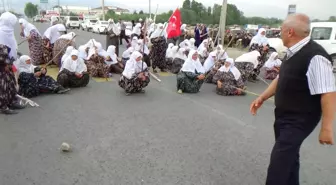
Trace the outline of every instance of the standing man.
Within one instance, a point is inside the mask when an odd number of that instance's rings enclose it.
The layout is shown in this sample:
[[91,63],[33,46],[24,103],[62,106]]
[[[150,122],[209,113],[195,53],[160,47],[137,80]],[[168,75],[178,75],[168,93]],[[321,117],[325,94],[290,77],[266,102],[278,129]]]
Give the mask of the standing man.
[[302,142],[308,137],[318,124],[322,116],[322,123],[319,138],[321,144],[334,145],[333,130],[333,125],[335,110],[336,93],[335,80],[332,70],[332,60],[325,50],[318,44],[310,39],[309,35],[310,31],[310,20],[306,15],[300,14],[295,14],[289,16],[283,23],[281,31],[281,35],[284,45],[288,48],[286,57],[281,66],[280,72],[278,76],[270,85],[251,105],[250,110],[254,116],[265,100],[275,95],[275,121],[274,125],[275,137],[275,143],[271,155],[267,178],[266,185],[299,185],[299,170],[300,166],[299,159],[299,153]]
[[121,18],[119,21],[120,25],[120,32],[121,30],[120,37],[120,45],[122,45],[122,39],[125,39],[127,43],[128,45],[129,43],[129,39],[128,41],[129,37],[127,36],[126,35],[126,26],[124,22],[123,20],[122,22]]

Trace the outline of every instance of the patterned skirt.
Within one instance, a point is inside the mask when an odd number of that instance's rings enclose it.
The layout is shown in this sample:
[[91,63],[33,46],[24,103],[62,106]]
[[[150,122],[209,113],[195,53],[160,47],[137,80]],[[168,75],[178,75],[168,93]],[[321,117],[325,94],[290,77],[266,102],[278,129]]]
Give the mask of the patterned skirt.
[[10,72],[0,71],[0,109],[5,109],[12,104],[15,99],[16,93],[17,95],[16,85],[16,81],[14,76],[12,72]]
[[150,77],[148,76],[146,76],[146,80],[144,81],[140,80],[142,79],[137,78],[137,76],[130,79],[127,78],[123,76],[121,76],[119,82],[119,86],[124,89],[127,93],[135,93],[139,92],[148,85],[150,81]]
[[80,78],[79,78],[72,73],[66,69],[64,69],[58,74],[57,78],[57,82],[61,85],[66,88],[71,87],[69,88],[85,87],[89,83],[90,77],[88,73],[84,73],[82,77]]
[[182,90],[182,92],[189,93],[198,93],[204,81],[205,80],[201,80],[193,79],[190,78],[182,71],[177,74],[177,90]]
[[107,78],[109,73],[110,69],[108,65],[104,63],[99,63],[92,61],[87,61],[87,67],[88,71],[91,75],[92,77],[96,77]]
[[215,84],[217,83],[217,80],[214,80],[214,76],[216,75],[217,71],[218,70],[213,70],[215,69],[212,70],[207,73],[206,73],[204,82],[205,81],[206,83],[210,83]]
[[237,68],[241,73],[241,77],[244,83],[249,79],[253,72],[254,68],[254,67],[253,63],[249,62],[236,62],[235,65]]
[[52,58],[52,54],[53,46],[55,45],[52,45],[54,44],[50,45],[50,48],[47,48],[47,44],[49,41],[50,40],[44,37],[43,40],[43,50],[42,48],[43,55],[43,59],[45,63],[49,62]]
[[43,64],[47,61],[44,61],[43,56],[43,43],[42,38],[39,34],[35,32],[31,32],[31,35],[32,39],[28,41],[29,49],[30,53],[30,57],[31,57],[33,61],[32,61],[34,65],[38,65]]
[[184,60],[183,60],[179,58],[175,58],[173,61],[172,67],[171,68],[171,72],[175,74],[178,74],[180,71],[184,63]]

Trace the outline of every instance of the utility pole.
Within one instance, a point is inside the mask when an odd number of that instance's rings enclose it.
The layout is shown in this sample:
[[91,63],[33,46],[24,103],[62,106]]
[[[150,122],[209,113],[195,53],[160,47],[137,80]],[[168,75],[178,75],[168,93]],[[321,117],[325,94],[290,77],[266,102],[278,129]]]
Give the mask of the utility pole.
[[151,19],[151,0],[149,0],[149,15],[150,17],[149,18]]
[[221,34],[220,33],[221,37],[221,43],[224,47],[225,33],[226,20],[227,6],[227,0],[223,0],[221,13],[220,22],[220,30],[219,30]]
[[104,0],[102,0],[102,9],[103,17],[103,21],[105,21],[105,9]]

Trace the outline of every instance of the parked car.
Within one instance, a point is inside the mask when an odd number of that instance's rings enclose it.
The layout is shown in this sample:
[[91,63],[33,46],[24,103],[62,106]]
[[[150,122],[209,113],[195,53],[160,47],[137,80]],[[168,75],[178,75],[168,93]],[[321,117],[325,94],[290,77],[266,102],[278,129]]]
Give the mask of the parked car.
[[95,19],[88,19],[84,20],[84,21],[81,25],[81,29],[84,30],[90,31],[97,22],[99,20]]
[[39,15],[35,15],[37,16],[34,16],[33,21],[34,22],[44,22],[43,16]]
[[92,31],[93,33],[97,33],[101,34],[102,33],[106,34],[107,32],[107,28],[109,24],[108,21],[103,21],[99,20],[99,22],[98,20],[94,26],[93,24]]
[[65,18],[66,22],[66,27],[69,28],[75,28],[79,29],[80,27],[80,22],[79,17],[73,16],[68,16]]
[[336,72],[336,22],[313,22],[315,23],[311,23],[311,30],[310,35],[312,39],[313,40],[322,46],[328,53],[332,58],[333,60],[333,71]]

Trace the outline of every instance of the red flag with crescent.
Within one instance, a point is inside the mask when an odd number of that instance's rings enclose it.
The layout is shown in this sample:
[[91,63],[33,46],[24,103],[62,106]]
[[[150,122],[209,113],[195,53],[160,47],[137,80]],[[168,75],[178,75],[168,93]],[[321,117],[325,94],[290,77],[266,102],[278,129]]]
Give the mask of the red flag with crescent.
[[181,18],[181,14],[179,9],[176,9],[171,16],[168,22],[168,25],[166,30],[167,32],[167,36],[168,40],[170,38],[176,37],[181,35],[181,30],[180,28],[182,23]]

